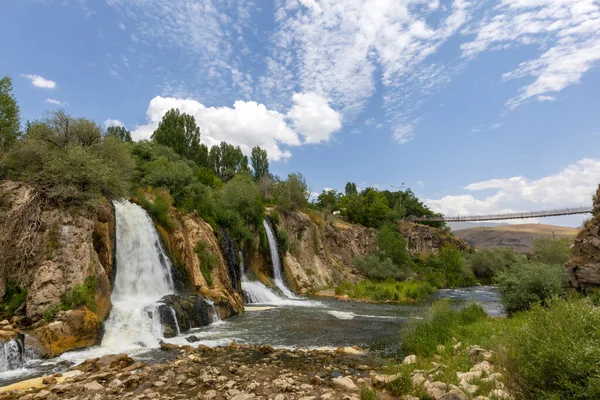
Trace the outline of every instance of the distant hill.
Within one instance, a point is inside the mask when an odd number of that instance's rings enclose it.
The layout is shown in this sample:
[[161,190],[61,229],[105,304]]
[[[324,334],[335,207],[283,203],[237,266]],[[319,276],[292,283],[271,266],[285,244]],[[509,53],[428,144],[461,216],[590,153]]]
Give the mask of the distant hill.
[[475,248],[496,248],[509,247],[520,253],[530,252],[532,249],[533,240],[542,237],[553,237],[560,238],[565,237],[574,238],[580,229],[574,228],[540,224],[526,224],[510,225],[490,227],[479,227],[457,230],[453,231],[454,235],[462,238]]
[[504,223],[492,222],[487,221],[485,222],[449,222],[445,224],[450,227],[453,232],[457,231],[471,228],[484,227],[495,227],[509,225],[508,223]]

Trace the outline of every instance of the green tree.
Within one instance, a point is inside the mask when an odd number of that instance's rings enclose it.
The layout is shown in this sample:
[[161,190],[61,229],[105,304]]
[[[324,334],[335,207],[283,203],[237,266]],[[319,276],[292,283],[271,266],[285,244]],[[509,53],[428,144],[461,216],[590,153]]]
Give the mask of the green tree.
[[159,144],[170,147],[179,155],[193,161],[199,166],[208,166],[208,149],[206,145],[200,143],[200,130],[193,116],[185,113],[180,113],[179,109],[171,109],[165,113],[162,120],[152,136],[152,140]]
[[220,146],[214,146],[211,148],[208,156],[209,164],[214,170],[215,174],[224,182],[228,181],[239,172],[244,171],[249,171],[248,159],[242,152],[239,146],[234,146],[226,142],[221,142]]
[[57,110],[48,114],[43,120],[39,121],[27,122],[25,135],[29,138],[36,139],[60,150],[76,146],[88,147],[100,143],[102,136],[102,129],[94,122],[84,118],[75,118],[66,113],[64,110]]
[[125,128],[121,126],[111,126],[107,128],[106,132],[106,136],[112,136],[116,137],[122,141],[131,143],[132,141],[131,132]]
[[352,182],[348,182],[345,186],[345,195],[348,197],[350,197],[358,195],[356,184]]
[[405,240],[404,239],[393,226],[385,226],[377,233],[377,243],[379,251],[381,252],[383,256],[390,258],[395,265],[401,268],[408,269],[411,263],[410,255],[407,249]]
[[548,264],[563,264],[571,258],[571,248],[572,240],[568,238],[563,238],[555,240],[551,238],[536,238],[533,242],[532,260]]
[[10,148],[18,138],[19,134],[20,119],[19,118],[19,108],[12,92],[12,80],[7,76],[6,76],[0,80],[0,156]]
[[251,161],[253,172],[254,178],[257,182],[264,176],[269,174],[269,163],[268,158],[267,151],[262,149],[258,146],[256,146],[252,149],[251,156]]
[[323,192],[319,195],[317,199],[317,203],[318,207],[322,209],[326,209],[330,211],[334,211],[339,209],[338,205],[340,197],[339,193],[335,190],[323,190]]
[[301,173],[289,173],[287,180],[276,179],[273,188],[273,196],[275,199],[276,204],[287,210],[301,209],[306,207],[310,193],[308,186],[304,177]]

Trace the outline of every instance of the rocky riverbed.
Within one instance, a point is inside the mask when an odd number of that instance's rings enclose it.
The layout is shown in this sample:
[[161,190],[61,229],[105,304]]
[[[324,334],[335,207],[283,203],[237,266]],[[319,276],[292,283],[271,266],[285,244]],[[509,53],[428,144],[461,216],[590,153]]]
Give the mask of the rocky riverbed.
[[72,368],[68,373],[49,376],[3,388],[0,399],[36,400],[41,399],[99,400],[104,399],[225,399],[229,400],[262,399],[290,400],[295,399],[359,399],[361,386],[371,386],[370,376],[376,375],[381,365],[380,361],[354,347],[333,351],[275,349],[269,346],[253,346],[233,343],[225,347],[211,348],[201,345],[197,347],[188,346],[162,345],[163,350],[177,353],[176,359],[168,364],[149,364],[134,360],[123,354],[87,360],[83,363]]

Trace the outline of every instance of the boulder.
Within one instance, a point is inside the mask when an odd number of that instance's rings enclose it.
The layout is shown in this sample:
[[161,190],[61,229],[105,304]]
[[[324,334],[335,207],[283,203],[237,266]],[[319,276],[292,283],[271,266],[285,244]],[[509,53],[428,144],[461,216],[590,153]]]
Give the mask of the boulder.
[[43,357],[56,357],[67,351],[85,348],[93,346],[100,343],[101,337],[101,324],[96,314],[86,307],[59,313],[55,321],[29,332],[25,339],[25,346],[32,349]]
[[417,360],[417,356],[415,355],[409,355],[405,357],[402,363],[403,364],[416,364]]
[[469,400],[469,396],[468,396],[463,392],[459,389],[453,389],[439,398],[439,400]]
[[348,377],[338,377],[333,379],[332,378],[332,382],[333,386],[339,389],[347,391],[356,391],[356,392],[360,390],[356,384]]

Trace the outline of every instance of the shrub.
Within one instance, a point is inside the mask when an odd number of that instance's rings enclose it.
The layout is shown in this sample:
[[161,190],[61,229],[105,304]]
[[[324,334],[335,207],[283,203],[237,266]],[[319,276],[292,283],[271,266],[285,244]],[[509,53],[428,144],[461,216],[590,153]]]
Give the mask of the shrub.
[[149,187],[145,190],[139,189],[136,198],[137,202],[146,210],[153,220],[168,230],[172,230],[176,227],[176,223],[169,215],[169,209],[173,203],[173,199],[168,191],[163,189],[156,189]]
[[203,240],[199,240],[196,245],[194,249],[195,252],[198,256],[200,263],[200,269],[208,285],[212,287],[213,283],[212,275],[212,271],[216,263],[216,258],[213,252],[209,248],[209,244]]
[[377,243],[379,251],[386,257],[390,259],[397,267],[404,268],[410,267],[410,255],[406,247],[406,243],[403,237],[398,232],[396,226],[384,226],[377,234]]
[[280,250],[282,254],[284,254],[288,252],[290,248],[290,242],[288,234],[286,230],[282,229],[277,229],[277,238]]
[[432,355],[439,344],[445,345],[449,343],[459,327],[472,324],[479,321],[489,318],[483,309],[478,305],[473,303],[458,311],[452,310],[450,306],[450,302],[446,300],[442,300],[434,303],[430,310],[428,318],[425,320],[414,322],[408,326],[408,332],[405,336],[402,343],[402,349],[405,354],[416,353],[414,354]]
[[504,248],[500,249],[481,249],[468,256],[467,262],[471,270],[477,278],[489,283],[494,276],[505,269],[516,263],[520,257],[510,248]]
[[355,258],[353,262],[357,269],[369,279],[381,280],[385,280],[390,278],[398,280],[406,279],[406,272],[393,263],[391,259],[386,257],[382,259],[378,254],[371,253]]
[[571,248],[572,240],[568,238],[563,238],[555,240],[550,238],[539,238],[534,240],[533,245],[533,249],[531,258],[535,261],[548,264],[563,264],[569,260],[571,256]]
[[4,309],[9,315],[13,315],[16,310],[26,301],[27,294],[27,290],[18,286],[14,281],[8,280],[6,284],[5,293],[2,300],[4,304]]
[[576,300],[552,299],[547,302],[547,308],[535,304],[530,311],[519,315],[512,329],[509,329],[505,337],[508,353],[512,366],[509,370],[509,382],[517,383],[524,398],[536,400],[557,399],[600,399],[600,321],[600,310],[582,299]]
[[96,309],[95,297],[96,283],[96,277],[90,276],[81,284],[76,286],[62,295],[60,299],[60,308],[64,310],[74,309],[84,305],[94,312]]
[[539,303],[545,305],[550,298],[564,294],[562,265],[551,265],[534,262],[530,263],[525,262],[521,262],[502,272],[497,277],[498,287],[502,297],[502,301],[508,314],[526,310]]
[[335,290],[336,295],[347,295],[353,298],[366,299],[371,299],[377,301],[408,301],[426,298],[432,294],[437,290],[427,283],[415,281],[411,282],[397,282],[393,280],[378,282],[367,280],[363,280],[358,283],[354,284],[347,282],[342,282]]

